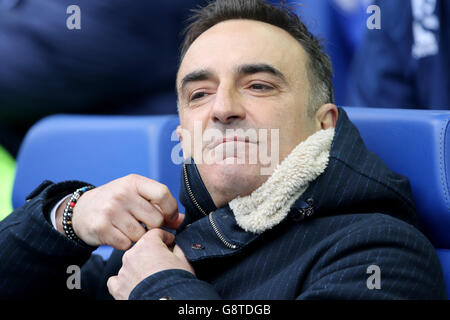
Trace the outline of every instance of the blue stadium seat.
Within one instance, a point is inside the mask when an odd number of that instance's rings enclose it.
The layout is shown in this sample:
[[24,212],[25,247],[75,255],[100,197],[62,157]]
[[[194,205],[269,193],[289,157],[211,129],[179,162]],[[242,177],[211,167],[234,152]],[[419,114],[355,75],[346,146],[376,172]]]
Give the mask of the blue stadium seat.
[[[175,156],[179,158],[179,148],[174,148],[180,142],[171,138],[178,123],[177,115],[155,116],[92,116],[56,115],[41,120],[28,133],[19,153],[17,164],[17,170],[13,194],[13,206],[17,207],[24,203],[26,195],[31,191],[44,179],[59,181],[70,179],[77,179],[100,185],[131,173],[137,173],[159,181],[167,185],[177,199],[180,182],[180,164],[174,164],[171,158],[173,150]],[[443,267],[449,298],[450,291],[450,111],[359,108],[345,108],[350,118],[357,126],[369,149],[380,156],[392,170],[409,177],[421,223],[426,234],[436,248]],[[109,253],[107,248],[102,247],[96,252],[106,259]],[[179,202],[180,211],[184,210]]]

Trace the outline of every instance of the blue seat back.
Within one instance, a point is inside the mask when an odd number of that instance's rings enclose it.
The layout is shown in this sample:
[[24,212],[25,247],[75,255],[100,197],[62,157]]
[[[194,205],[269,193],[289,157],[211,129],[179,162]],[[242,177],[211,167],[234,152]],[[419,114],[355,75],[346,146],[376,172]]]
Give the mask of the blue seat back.
[[449,186],[450,176],[450,111],[410,110],[400,109],[358,108],[347,107],[346,110],[351,120],[356,124],[367,147],[376,154],[388,165],[390,169],[409,178],[419,216],[420,221],[427,235],[436,247],[445,248],[450,248],[450,190]]
[[178,198],[180,168],[171,160],[172,149],[180,142],[172,140],[179,118],[175,115],[149,116],[96,116],[74,115],[56,115],[45,118],[34,125],[27,135],[20,149],[17,161],[17,170],[13,192],[13,204],[15,208],[25,203],[25,198],[42,180],[47,179],[57,182],[73,179],[85,181],[98,186],[132,173],[142,175],[165,184],[174,192],[174,197]]

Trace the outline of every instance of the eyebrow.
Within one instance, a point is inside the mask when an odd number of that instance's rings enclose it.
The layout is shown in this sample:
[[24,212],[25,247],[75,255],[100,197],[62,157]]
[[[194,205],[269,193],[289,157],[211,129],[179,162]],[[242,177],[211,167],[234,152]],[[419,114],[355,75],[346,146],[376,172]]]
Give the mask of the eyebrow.
[[214,76],[213,72],[210,71],[205,69],[200,69],[187,74],[181,81],[180,89],[182,93],[184,89],[188,83],[212,79]]
[[[262,63],[257,64],[246,64],[238,66],[235,71],[237,74],[244,75],[249,75],[259,73],[267,73],[272,75],[276,77],[284,83],[287,83],[286,79],[282,72],[272,66],[268,64]],[[189,73],[182,78],[180,87],[181,93],[188,83],[194,82],[198,81],[209,80],[215,77],[214,73],[207,69],[200,69]]]
[[239,66],[238,66],[237,70],[236,70],[238,74],[245,75],[249,75],[257,73],[268,73],[276,77],[283,82],[286,83],[286,79],[282,72],[277,69],[274,67],[268,64],[262,63],[258,64],[247,64]]

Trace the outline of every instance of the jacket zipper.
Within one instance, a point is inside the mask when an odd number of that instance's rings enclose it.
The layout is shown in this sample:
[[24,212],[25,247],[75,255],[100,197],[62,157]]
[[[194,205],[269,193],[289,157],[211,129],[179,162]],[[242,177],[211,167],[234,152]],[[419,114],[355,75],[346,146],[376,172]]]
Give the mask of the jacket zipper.
[[238,247],[238,245],[228,242],[223,236],[220,232],[213,219],[213,215],[212,212],[211,212],[208,217],[212,227],[217,236],[225,246],[231,249],[237,249]]
[[186,167],[184,163],[183,165],[183,172],[185,183],[189,196],[197,209],[199,211],[205,216],[208,216],[211,225],[213,229],[217,236],[225,246],[231,249],[237,249],[238,247],[237,245],[232,243],[228,242],[220,232],[212,217],[212,212],[208,215],[201,207],[195,198],[191,188],[187,174]]
[[207,214],[201,207],[196,200],[190,186],[189,180],[187,175],[186,166],[187,165],[183,164],[183,173],[186,186],[187,187],[187,191],[191,199],[198,211],[199,211],[205,216],[207,216]]

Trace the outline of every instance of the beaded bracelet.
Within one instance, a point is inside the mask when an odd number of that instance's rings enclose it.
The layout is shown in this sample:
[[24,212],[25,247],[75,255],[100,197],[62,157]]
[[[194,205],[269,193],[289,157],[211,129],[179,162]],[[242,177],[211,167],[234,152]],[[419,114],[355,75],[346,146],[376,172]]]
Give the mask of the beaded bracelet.
[[64,211],[62,225],[63,223],[63,228],[65,233],[68,238],[79,243],[84,243],[75,233],[72,224],[72,220],[73,210],[78,200],[81,196],[85,192],[96,187],[92,186],[92,184],[84,187],[77,189],[72,195],[69,201],[66,206]]

